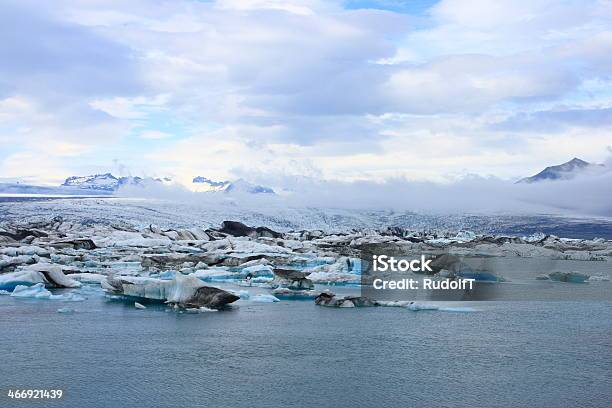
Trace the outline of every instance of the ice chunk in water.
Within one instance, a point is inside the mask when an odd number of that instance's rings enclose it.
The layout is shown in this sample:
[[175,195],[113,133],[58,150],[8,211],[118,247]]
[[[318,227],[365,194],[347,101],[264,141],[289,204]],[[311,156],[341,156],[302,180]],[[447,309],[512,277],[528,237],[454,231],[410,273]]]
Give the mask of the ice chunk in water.
[[9,290],[13,290],[17,286],[31,286],[39,283],[46,284],[52,287],[80,287],[81,283],[65,275],[60,266],[51,264],[40,263],[26,266],[19,270],[5,274],[0,275],[0,289]]
[[45,299],[49,299],[52,295],[50,291],[46,289],[43,283],[38,283],[31,286],[17,285],[14,289],[11,295],[12,297],[27,298]]
[[411,303],[406,306],[409,310],[416,311],[434,311],[439,310],[439,307],[435,305],[426,304],[420,303]]
[[240,290],[236,291],[230,291],[241,298],[240,299],[246,300],[250,298],[250,293],[246,290]]
[[78,294],[73,292],[69,292],[69,293],[58,295],[51,295],[49,299],[54,300],[59,300],[69,302],[78,302],[83,301],[86,299],[84,297]]
[[254,296],[251,300],[255,302],[265,303],[269,303],[280,302],[280,300],[274,296],[272,295],[261,294]]
[[239,275],[235,273],[229,271],[224,267],[218,267],[214,268],[206,269],[202,270],[198,270],[190,275],[195,276],[200,279],[206,281],[225,280],[239,277]]
[[11,294],[12,297],[42,299],[57,300],[69,302],[85,301],[84,297],[74,292],[70,292],[58,295],[53,295],[50,291],[46,289],[43,283],[39,283],[31,286],[18,285]]
[[261,264],[259,265],[255,265],[247,267],[242,269],[240,273],[243,277],[249,276],[256,277],[267,277],[272,278],[274,274],[272,266]]
[[579,272],[574,271],[572,272],[554,272],[549,274],[550,279],[554,281],[573,283],[584,283],[588,278],[589,280],[589,275],[584,274]]

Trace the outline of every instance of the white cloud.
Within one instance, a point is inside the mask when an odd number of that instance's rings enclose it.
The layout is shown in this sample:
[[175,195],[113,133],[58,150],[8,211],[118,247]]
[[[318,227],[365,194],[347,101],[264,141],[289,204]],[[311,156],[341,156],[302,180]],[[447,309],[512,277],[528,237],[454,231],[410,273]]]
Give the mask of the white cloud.
[[[225,179],[234,174],[311,173],[330,179],[379,179],[397,176],[445,180],[470,172],[511,177],[577,156],[596,162],[605,156],[607,128],[600,115],[559,127],[560,117],[545,114],[563,109],[604,109],[612,106],[609,77],[612,67],[612,9],[607,1],[442,1],[425,15],[412,16],[379,10],[343,10],[341,1],[295,0],[228,0],[213,2],[174,1],[161,3],[105,1],[87,2],[64,0],[49,6],[34,1],[12,6],[4,10],[0,33],[20,41],[0,43],[0,120],[0,142],[12,148],[0,153],[0,161],[10,163],[11,173],[18,169],[10,155],[22,150],[38,156],[46,142],[54,172],[67,175],[85,169],[84,161],[98,168],[119,159],[146,173],[175,174],[186,182],[198,174]],[[536,130],[521,121],[536,117],[547,117],[547,125]],[[513,122],[512,128],[494,125]],[[74,160],[58,160],[70,154]]]
[[166,132],[164,132],[153,130],[147,130],[149,131],[144,131],[140,132],[139,137],[145,139],[163,139],[171,137],[172,135]]

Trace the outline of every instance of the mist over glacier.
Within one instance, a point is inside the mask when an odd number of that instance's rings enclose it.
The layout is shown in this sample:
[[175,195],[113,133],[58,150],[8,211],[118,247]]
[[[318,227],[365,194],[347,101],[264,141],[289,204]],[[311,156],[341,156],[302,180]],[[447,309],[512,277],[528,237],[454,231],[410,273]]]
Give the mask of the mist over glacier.
[[236,192],[230,194],[193,192],[178,184],[167,185],[151,182],[136,186],[124,186],[116,193],[122,197],[132,197],[160,199],[212,206],[228,205],[262,210],[284,207],[336,208],[358,210],[388,210],[432,213],[511,214],[529,214],[548,213],[564,215],[612,216],[612,158],[605,162],[605,170],[598,174],[585,173],[568,180],[558,181],[547,181],[529,184],[516,184],[515,180],[469,175],[448,182],[414,181],[403,178],[392,178],[381,181],[350,181],[328,180],[308,176],[272,175],[254,175],[252,181],[273,186],[278,193],[274,195],[251,194]]

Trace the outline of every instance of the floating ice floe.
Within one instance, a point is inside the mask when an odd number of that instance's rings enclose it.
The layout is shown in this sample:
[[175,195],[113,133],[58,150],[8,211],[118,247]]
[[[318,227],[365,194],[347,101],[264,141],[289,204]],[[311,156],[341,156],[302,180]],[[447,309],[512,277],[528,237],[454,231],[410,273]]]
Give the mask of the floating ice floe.
[[95,283],[99,284],[102,280],[106,279],[106,275],[99,274],[95,273],[75,273],[69,275],[70,278],[79,282],[84,283]]
[[583,283],[589,279],[589,275],[573,271],[575,272],[553,272],[548,275],[551,280],[560,282],[575,283]]
[[312,290],[297,290],[286,288],[280,287],[282,288],[277,288],[272,291],[272,294],[278,298],[291,299],[311,299],[316,297],[320,292]]
[[358,284],[360,281],[360,276],[354,274],[338,272],[313,272],[308,275],[308,279],[315,283],[324,283],[347,284]]
[[208,269],[194,271],[191,275],[205,281],[222,281],[230,279],[235,279],[240,277],[240,275],[236,273],[230,271],[225,267],[216,267]]
[[69,277],[64,274],[61,267],[53,264],[38,263],[31,265],[27,265],[16,271],[0,275],[0,289],[8,290],[12,290],[19,285],[30,286],[39,283],[52,287],[76,288],[81,286],[81,283]]
[[477,310],[467,307],[441,307],[433,304],[425,303],[420,303],[412,301],[379,301],[361,296],[338,296],[330,292],[323,292],[315,298],[315,304],[322,306],[342,308],[369,307],[381,306],[384,307],[402,307],[412,311],[435,311],[458,312],[471,312]]
[[187,313],[199,313],[216,312],[219,310],[217,309],[213,309],[205,307],[201,307],[197,308],[186,308],[185,311]]
[[378,306],[381,305],[374,300],[367,297],[357,296],[337,296],[333,293],[329,292],[323,292],[315,298],[315,303],[316,305],[332,307],[350,308],[357,307],[367,307]]
[[51,292],[46,289],[43,283],[38,283],[30,286],[17,285],[14,289],[10,296],[12,297],[25,298],[48,299],[52,296]]
[[251,298],[252,302],[267,303],[271,303],[280,302],[280,300],[274,296],[272,295],[260,294]]
[[230,292],[234,294],[243,300],[247,300],[250,299],[250,294],[248,291],[244,290],[240,290],[236,291],[237,290],[231,290]]
[[356,284],[360,282],[360,275],[361,271],[354,259],[346,257],[341,257],[335,262],[322,264],[314,267],[308,268],[303,271],[312,282],[317,283],[352,284]]
[[589,282],[606,281],[610,281],[610,277],[606,275],[592,275],[594,276],[590,276],[588,280]]
[[26,298],[43,299],[67,301],[71,301],[76,302],[85,300],[85,298],[78,294],[71,292],[59,295],[53,295],[50,291],[45,288],[44,284],[40,283],[31,286],[17,285],[13,291],[10,296],[20,298]]
[[274,278],[272,284],[277,286],[295,290],[310,290],[314,289],[314,285],[311,279],[307,278],[307,274],[296,270],[282,269],[274,269]]
[[249,276],[254,277],[267,277],[272,278],[274,274],[274,270],[271,266],[264,264],[258,264],[260,265],[255,265],[244,268],[240,271],[240,275],[243,277]]
[[239,299],[239,297],[227,291],[218,288],[206,286],[201,280],[194,276],[185,276],[178,274],[171,280],[164,280],[152,278],[134,277],[110,277],[103,281],[101,285],[104,290],[111,294],[129,296],[164,301],[168,303],[187,308],[194,307],[198,308],[203,306],[209,308],[218,309]]
[[135,302],[134,301],[134,305],[136,309],[146,309],[146,306],[142,305],[141,303]]

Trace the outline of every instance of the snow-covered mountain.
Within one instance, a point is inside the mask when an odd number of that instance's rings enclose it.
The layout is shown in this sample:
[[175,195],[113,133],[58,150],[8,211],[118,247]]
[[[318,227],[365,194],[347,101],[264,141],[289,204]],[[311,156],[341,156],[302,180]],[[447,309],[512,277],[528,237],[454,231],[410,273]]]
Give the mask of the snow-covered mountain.
[[276,194],[272,188],[260,185],[253,184],[243,179],[239,179],[234,181],[214,181],[205,177],[197,176],[192,181],[193,189],[200,192],[216,192],[237,193],[260,194]]
[[72,176],[67,178],[61,187],[68,187],[83,190],[88,190],[108,192],[110,193],[114,192],[121,187],[126,186],[142,185],[147,182],[162,183],[166,184],[173,182],[169,177],[158,178],[130,176],[116,177],[110,173],[103,174],[99,174],[86,176]]
[[69,187],[92,190],[98,190],[112,192],[116,190],[120,184],[120,180],[110,173],[106,173],[104,174],[99,174],[87,176],[72,176],[67,178],[61,186],[64,187]]
[[600,164],[595,164],[587,162],[578,158],[573,158],[573,159],[565,163],[558,165],[546,167],[544,170],[533,176],[521,179],[516,183],[531,183],[544,181],[563,180],[567,180],[572,178],[579,174],[583,174],[590,171],[596,172],[601,170],[605,167]]
[[231,182],[227,181],[214,181],[205,177],[199,176],[193,178],[192,182],[194,190],[198,192],[211,192],[226,191]]

